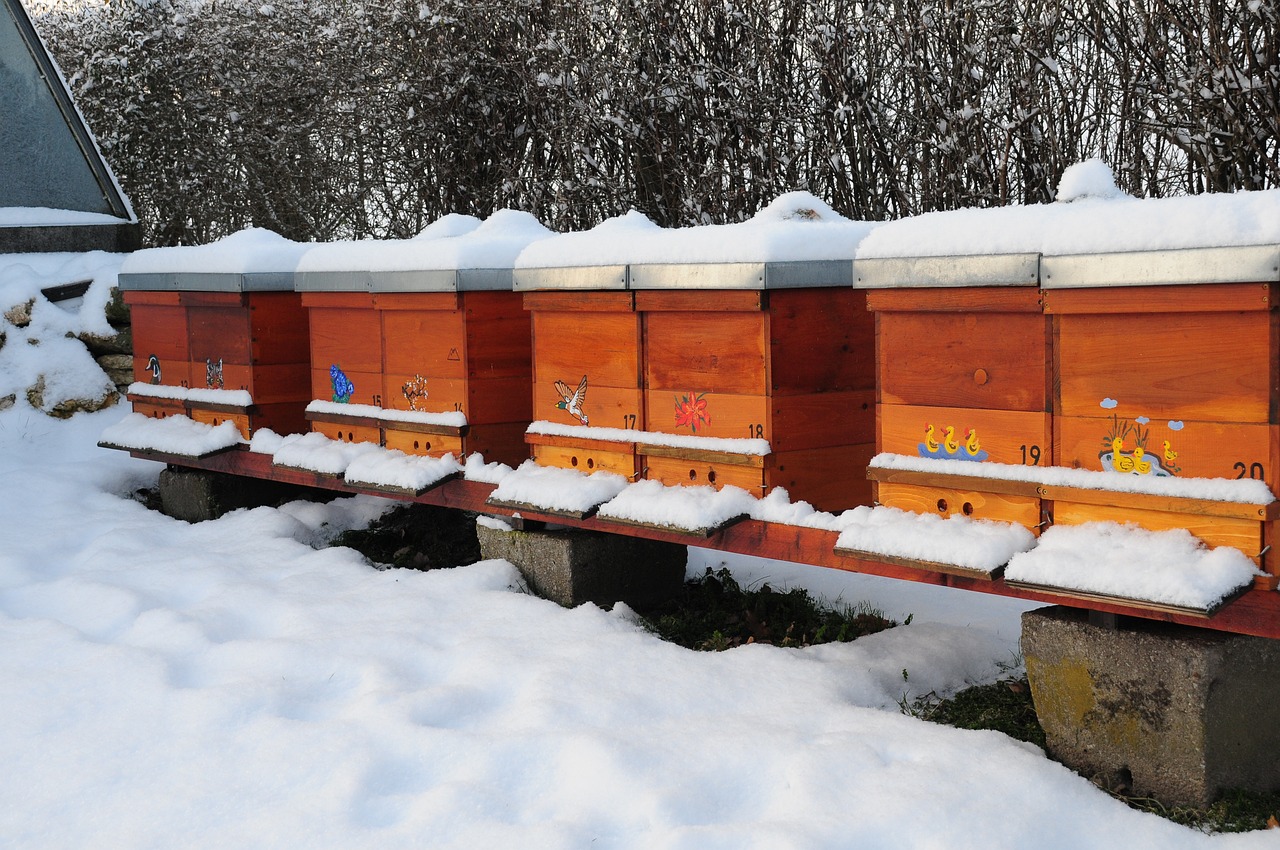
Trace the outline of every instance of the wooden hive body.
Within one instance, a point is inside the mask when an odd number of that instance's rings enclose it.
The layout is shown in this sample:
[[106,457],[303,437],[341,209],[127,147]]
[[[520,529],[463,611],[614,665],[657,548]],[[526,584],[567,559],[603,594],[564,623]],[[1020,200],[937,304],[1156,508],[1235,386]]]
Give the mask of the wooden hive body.
[[[1037,257],[1013,255],[989,258],[945,258],[935,267],[922,269],[907,260],[859,264],[860,283],[880,287],[868,291],[868,308],[875,314],[877,365],[877,451],[903,455],[967,461],[1046,466],[1054,463],[1052,431],[1051,321],[1044,315],[1036,281]],[[968,476],[943,477],[875,471],[878,503],[907,510],[1015,522],[1036,530],[1043,520],[1040,499],[1032,492],[1007,492],[1008,488]]]
[[409,453],[435,456],[480,453],[489,461],[517,464],[528,455],[522,436],[530,418],[530,331],[519,293],[507,290],[359,292],[305,291],[302,299],[311,315],[311,393],[316,400],[371,406],[383,411],[465,415],[465,425],[403,420],[356,411],[308,412],[312,428],[336,440],[372,442]]
[[[1044,257],[1045,307],[1054,324],[1055,454],[1061,466],[1159,477],[1240,479],[1254,478],[1280,493],[1280,426],[1277,415],[1280,387],[1280,316],[1277,312],[1276,248],[1251,247],[1075,257]],[[1121,496],[1083,501],[1074,494],[1056,493],[1053,503],[1054,522],[1075,523],[1096,520],[1131,522],[1150,529],[1186,528],[1212,546],[1231,545],[1253,557],[1273,576],[1279,572],[1275,555],[1266,550],[1276,531],[1268,507],[1244,504],[1230,511],[1223,505],[1184,498],[1155,506]]]
[[[600,469],[670,484],[737,486],[758,497],[777,486],[823,510],[838,510],[870,502],[870,487],[862,475],[874,447],[873,325],[863,294],[850,287],[847,262],[842,285],[717,288],[716,271],[678,266],[630,268],[631,289],[620,291],[539,291],[525,293],[534,329],[534,418],[568,426],[588,424],[581,433],[530,433],[527,438],[539,463],[590,472]],[[669,446],[663,436],[768,441],[768,454],[753,454],[698,445],[697,439]],[[576,390],[585,377],[587,387],[580,415],[569,412],[564,393]],[[761,264],[751,281],[763,285],[766,276]],[[596,428],[620,429],[627,434],[601,435]],[[650,289],[645,281],[660,278]]]
[[[122,276],[123,298],[131,307],[134,338],[134,376],[137,383],[145,385],[129,395],[135,411],[158,418],[180,412],[210,425],[232,420],[246,439],[261,427],[285,434],[305,430],[306,376],[309,362],[307,315],[297,294],[289,290],[256,288],[251,276],[227,275],[218,289],[183,289],[183,275],[172,275],[165,290],[144,287],[162,285],[151,275]],[[194,391],[245,391],[250,397],[247,405],[230,393],[225,398],[210,392],[192,392],[189,396],[168,398],[147,393],[149,387],[182,387]],[[191,285],[208,285],[208,278],[198,276]]]

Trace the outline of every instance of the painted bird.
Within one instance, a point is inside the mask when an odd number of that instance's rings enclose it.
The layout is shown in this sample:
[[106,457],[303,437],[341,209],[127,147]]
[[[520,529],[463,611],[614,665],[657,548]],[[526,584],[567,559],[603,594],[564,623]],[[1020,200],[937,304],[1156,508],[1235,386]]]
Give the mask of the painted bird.
[[939,450],[939,445],[935,437],[935,427],[931,424],[926,424],[925,435],[925,446],[928,453],[935,453]]
[[588,418],[582,411],[582,405],[585,400],[588,383],[587,375],[584,375],[575,391],[571,391],[568,385],[561,381],[557,380],[554,385],[562,400],[556,403],[556,407],[565,411],[579,419],[582,425],[588,425]]
[[146,371],[152,372],[150,383],[154,385],[160,384],[162,380],[161,366],[157,356],[153,354],[149,359],[146,366]]
[[1170,441],[1166,440],[1163,443],[1163,454],[1166,462],[1171,463],[1178,457],[1178,453],[1172,449]]

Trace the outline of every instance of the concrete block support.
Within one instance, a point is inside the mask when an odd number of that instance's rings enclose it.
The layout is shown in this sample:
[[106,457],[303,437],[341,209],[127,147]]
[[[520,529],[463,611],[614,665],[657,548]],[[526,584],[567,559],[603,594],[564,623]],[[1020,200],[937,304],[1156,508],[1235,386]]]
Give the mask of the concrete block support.
[[1050,752],[1068,766],[1110,788],[1175,804],[1206,805],[1231,788],[1265,792],[1280,789],[1280,641],[1123,618],[1114,628],[1090,623],[1087,612],[1054,606],[1023,614],[1022,647],[1037,715],[1045,731]]
[[486,559],[504,559],[514,564],[537,593],[564,606],[573,606],[589,601],[608,608],[618,601],[642,608],[658,603],[680,592],[683,586],[688,550],[682,545],[598,532],[576,530],[504,531],[479,524],[477,528],[482,557]]
[[172,517],[190,522],[199,522],[218,518],[232,510],[270,505],[275,506],[295,499],[308,499],[314,501],[328,501],[335,497],[334,493],[284,483],[174,466],[169,466],[160,473],[158,487],[162,512]]

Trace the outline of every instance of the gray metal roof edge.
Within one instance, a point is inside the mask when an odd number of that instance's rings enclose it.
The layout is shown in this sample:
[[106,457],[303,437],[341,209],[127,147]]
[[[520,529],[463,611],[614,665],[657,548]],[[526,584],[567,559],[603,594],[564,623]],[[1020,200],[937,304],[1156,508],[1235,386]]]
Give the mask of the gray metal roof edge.
[[854,259],[853,264],[854,287],[861,288],[987,287],[1008,286],[1037,286],[1040,281],[1040,253],[1020,253],[905,257]]
[[630,285],[633,290],[694,289],[762,290],[787,288],[848,287],[853,283],[852,260],[800,260],[796,261],[680,263],[655,263],[633,264],[629,266]]
[[509,268],[470,268],[466,269],[447,269],[379,272],[368,273],[373,292],[422,292],[509,291],[513,290],[513,270]]
[[617,291],[630,289],[630,270],[627,265],[618,264],[612,265],[532,268],[516,268],[513,273],[515,291],[570,290],[594,290]]
[[118,286],[123,291],[261,292],[270,291],[291,291],[295,289],[293,272],[222,273],[214,272],[182,272],[162,273],[121,273],[118,278]]
[[294,274],[294,289],[300,292],[368,292],[372,290],[372,281],[369,272],[359,271],[300,271]]
[[1225,246],[1065,255],[1045,255],[1042,259],[1042,287],[1048,289],[1259,282],[1280,282],[1280,244]]

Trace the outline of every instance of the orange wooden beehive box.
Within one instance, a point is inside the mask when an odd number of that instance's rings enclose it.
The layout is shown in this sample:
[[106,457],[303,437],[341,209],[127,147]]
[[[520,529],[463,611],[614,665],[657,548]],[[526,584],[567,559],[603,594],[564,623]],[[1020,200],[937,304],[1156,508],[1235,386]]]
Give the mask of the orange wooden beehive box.
[[[291,268],[297,246],[272,234],[244,232],[208,246],[156,249],[134,255],[123,265],[119,283],[125,303],[130,305],[134,338],[134,382],[128,395],[135,411],[157,418],[179,413],[212,425],[232,420],[246,439],[260,427],[287,434],[305,429],[304,407],[307,401],[307,316],[293,287]],[[254,257],[252,248],[265,240],[270,250],[266,256]],[[161,271],[168,264],[177,270]]]
[[[1054,338],[1055,454],[1059,465],[1163,478],[1258,479],[1275,492],[1280,491],[1280,315],[1276,310],[1280,272],[1280,245],[1261,245],[1042,257],[1045,311],[1052,318]],[[1275,526],[1267,506],[1187,499],[1137,500],[1116,494],[1091,496],[1046,490],[1053,503],[1054,522],[1075,523],[1103,519],[1132,522],[1150,529],[1186,528],[1211,545],[1231,545],[1255,557],[1273,540]],[[1269,553],[1262,563],[1275,575],[1276,558]]]
[[872,324],[863,293],[852,290],[849,260],[744,263],[639,264],[602,267],[519,270],[517,287],[525,289],[534,329],[534,424],[527,437],[539,463],[591,472],[599,469],[670,484],[737,486],[758,497],[777,486],[821,509],[838,510],[870,502],[870,487],[862,478],[874,440]]
[[[867,302],[876,319],[878,452],[947,460],[1045,466],[1053,463],[1052,419],[1052,334],[1039,297],[1039,254],[1021,254],[863,259],[854,262],[858,287],[868,288]],[[920,473],[873,469],[879,503],[908,510],[1007,521],[1038,529],[1043,519],[1036,488],[982,480],[961,473],[946,477]]]
[[[374,271],[324,270],[325,258],[305,257],[296,280],[311,321],[310,403],[307,414],[312,428],[336,440],[372,442],[409,453],[435,456],[480,453],[486,460],[517,464],[528,456],[523,436],[530,419],[530,331],[520,294],[513,292],[511,262],[521,242],[549,232],[528,215],[505,211],[473,231],[413,247],[418,264],[446,252],[456,260],[460,244],[488,252],[486,267],[434,268],[391,268]],[[511,236],[513,228],[527,236]]]

